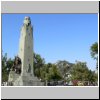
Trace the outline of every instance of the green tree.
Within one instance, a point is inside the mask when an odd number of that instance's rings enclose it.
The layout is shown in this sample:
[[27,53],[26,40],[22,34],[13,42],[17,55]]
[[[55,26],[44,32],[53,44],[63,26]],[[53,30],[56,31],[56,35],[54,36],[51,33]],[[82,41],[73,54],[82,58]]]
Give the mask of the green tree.
[[88,68],[85,62],[76,62],[75,66],[74,64],[71,72],[72,80],[86,81],[88,80]]
[[62,78],[62,77],[56,65],[52,64],[52,67],[49,68],[49,73],[47,75],[47,79],[48,81],[53,80],[57,80],[55,81],[63,79]]
[[10,70],[12,67],[14,60],[13,61],[10,57],[7,61],[7,70],[9,74]]
[[7,81],[8,77],[7,72],[7,53],[5,53],[4,57],[2,54],[2,82]]
[[93,71],[89,70],[88,75],[88,80],[93,83],[93,82],[97,82],[98,80],[98,75],[94,72],[96,71]]
[[76,62],[76,63],[73,67],[71,73],[71,79],[73,80],[86,81],[93,82],[97,82],[98,79],[97,76],[94,71],[89,70],[86,64],[86,62]]
[[40,73],[41,81],[46,81],[46,73],[47,75],[46,68],[46,64],[44,67],[40,68]]
[[4,57],[2,54],[2,82],[7,81],[8,81],[9,72],[12,66],[13,62],[13,61],[10,57],[7,61],[7,53],[5,53]]
[[41,78],[41,68],[44,66],[45,62],[44,58],[43,58],[38,54],[34,53],[34,67],[33,65],[34,69],[34,73],[36,77],[37,76],[39,78]]
[[98,43],[96,42],[93,44],[92,44],[91,48],[90,46],[91,56],[92,58],[96,59],[97,63],[96,61],[96,69],[98,69]]

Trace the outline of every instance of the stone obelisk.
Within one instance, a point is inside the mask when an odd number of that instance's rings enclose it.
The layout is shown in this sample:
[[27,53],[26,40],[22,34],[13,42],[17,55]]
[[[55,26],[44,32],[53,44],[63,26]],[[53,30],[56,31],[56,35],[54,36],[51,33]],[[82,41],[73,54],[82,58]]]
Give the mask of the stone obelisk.
[[25,17],[24,20],[23,25],[21,29],[20,39],[19,44],[19,49],[18,56],[21,60],[21,72],[22,73],[18,74],[13,71],[11,71],[9,75],[9,79],[8,82],[13,84],[13,86],[43,86],[44,84],[43,82],[39,82],[41,81],[36,77],[34,76],[33,69],[34,71],[33,66],[33,59],[34,61],[33,57],[34,59],[33,55],[34,51],[33,53],[33,28],[31,24],[31,20],[30,17]]
[[33,26],[32,28],[30,17],[25,17],[24,22],[22,23],[24,23],[21,29],[20,39],[19,46],[19,51],[18,55],[21,59],[22,63],[22,70],[21,68],[22,72],[21,74],[22,76],[28,74],[34,75],[33,72]]

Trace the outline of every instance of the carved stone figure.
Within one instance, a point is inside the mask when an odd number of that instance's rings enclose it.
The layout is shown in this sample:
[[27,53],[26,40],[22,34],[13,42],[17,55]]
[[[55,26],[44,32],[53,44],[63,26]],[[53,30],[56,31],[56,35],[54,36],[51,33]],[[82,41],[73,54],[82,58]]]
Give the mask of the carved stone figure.
[[21,60],[17,55],[14,60],[13,67],[12,65],[12,70],[16,72],[14,73],[20,74],[21,72]]

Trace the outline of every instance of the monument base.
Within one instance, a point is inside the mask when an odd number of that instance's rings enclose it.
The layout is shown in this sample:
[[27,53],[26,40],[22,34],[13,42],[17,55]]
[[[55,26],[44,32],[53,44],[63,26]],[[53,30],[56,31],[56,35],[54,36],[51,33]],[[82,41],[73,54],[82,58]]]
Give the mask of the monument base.
[[33,77],[35,76],[29,74],[25,75],[21,75],[17,74],[16,73],[12,71],[13,72],[10,72],[9,76],[8,85],[17,86],[44,86],[44,82],[41,82],[37,77]]

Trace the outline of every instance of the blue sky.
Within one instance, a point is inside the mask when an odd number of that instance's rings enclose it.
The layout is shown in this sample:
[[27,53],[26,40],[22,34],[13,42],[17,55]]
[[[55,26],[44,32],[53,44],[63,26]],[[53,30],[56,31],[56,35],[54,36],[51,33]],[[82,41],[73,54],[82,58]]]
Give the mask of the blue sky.
[[16,56],[18,52],[20,33],[20,30],[22,26],[24,17],[26,16],[30,16],[34,31],[33,33],[34,37],[34,51],[39,54],[45,59],[46,63],[50,62],[53,63],[54,63],[59,60],[66,60],[70,62],[75,63],[75,60],[83,61],[87,62],[87,66],[92,70],[95,70],[96,61],[95,61],[91,58],[90,51],[90,47],[94,42],[98,41],[98,15],[96,14],[2,14],[2,47],[3,53],[7,53],[8,55],[8,57],[14,58],[15,54]]

